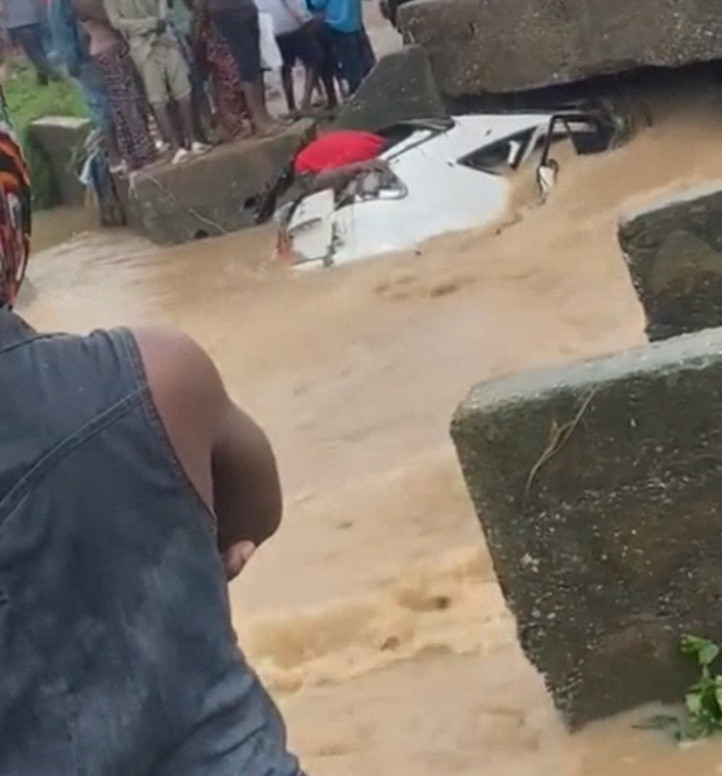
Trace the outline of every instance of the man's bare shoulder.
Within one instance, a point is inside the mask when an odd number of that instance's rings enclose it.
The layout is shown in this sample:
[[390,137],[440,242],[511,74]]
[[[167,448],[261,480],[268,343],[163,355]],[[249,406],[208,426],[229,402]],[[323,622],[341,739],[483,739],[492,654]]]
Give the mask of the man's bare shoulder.
[[180,330],[143,326],[130,329],[138,347],[154,403],[177,455],[188,476],[209,508],[213,505],[213,488],[211,476],[211,456],[222,421],[230,403],[218,371],[209,355],[195,340]]
[[228,401],[220,374],[207,352],[191,337],[178,329],[150,326],[138,326],[130,329],[138,346],[149,384],[157,402],[165,404],[169,402],[189,410],[193,409],[188,403],[201,405],[205,416],[209,417],[214,406],[218,407]]

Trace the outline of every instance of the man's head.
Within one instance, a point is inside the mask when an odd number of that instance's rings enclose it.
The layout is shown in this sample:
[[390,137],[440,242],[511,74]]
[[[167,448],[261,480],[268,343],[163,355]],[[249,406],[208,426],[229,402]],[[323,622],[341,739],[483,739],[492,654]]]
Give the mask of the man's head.
[[15,135],[9,117],[4,96],[0,88],[0,307],[12,307],[24,277],[30,246],[31,220],[31,192],[28,166],[21,147]]

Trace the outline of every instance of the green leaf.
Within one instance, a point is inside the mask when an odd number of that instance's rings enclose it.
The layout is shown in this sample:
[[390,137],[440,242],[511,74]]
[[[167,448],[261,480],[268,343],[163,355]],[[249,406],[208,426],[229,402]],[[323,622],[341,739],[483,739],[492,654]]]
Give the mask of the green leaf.
[[698,692],[695,692],[689,693],[685,696],[685,704],[690,716],[695,717],[699,715],[702,709],[702,695]]
[[716,658],[720,654],[720,649],[718,645],[708,641],[700,648],[697,656],[700,666],[709,666]]
[[689,687],[685,695],[685,703],[688,719],[687,724],[683,725],[679,741],[689,741],[708,736],[722,729],[722,675],[711,676],[710,665],[720,654],[720,647],[710,640],[686,634],[681,640],[680,649],[683,654],[695,660],[700,670],[700,675],[697,681]]

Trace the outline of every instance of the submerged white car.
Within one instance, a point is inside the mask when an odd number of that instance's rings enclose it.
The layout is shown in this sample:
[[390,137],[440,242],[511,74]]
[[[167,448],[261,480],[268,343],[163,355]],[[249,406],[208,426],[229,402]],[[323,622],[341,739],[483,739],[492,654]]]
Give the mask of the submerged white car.
[[279,229],[277,251],[299,268],[334,266],[390,252],[413,249],[434,235],[483,226],[504,215],[511,190],[510,174],[533,159],[537,166],[537,181],[543,198],[556,179],[557,164],[549,155],[554,141],[569,137],[578,153],[596,153],[619,143],[627,128],[623,119],[603,111],[569,109],[545,113],[513,113],[502,115],[467,115],[454,118],[404,122],[379,132],[392,143],[381,156],[390,165],[387,172],[369,171],[359,176],[339,194],[329,189],[313,193],[281,208],[274,216]]

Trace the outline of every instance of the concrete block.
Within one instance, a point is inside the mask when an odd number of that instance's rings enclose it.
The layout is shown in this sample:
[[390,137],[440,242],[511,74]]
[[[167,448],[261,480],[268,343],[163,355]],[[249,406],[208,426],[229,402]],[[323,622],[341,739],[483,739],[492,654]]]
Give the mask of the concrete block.
[[452,422],[452,433],[465,478],[482,526],[505,599],[516,618],[520,642],[527,657],[542,672],[555,703],[571,728],[653,701],[680,702],[695,669],[679,656],[679,638],[685,631],[720,640],[722,625],[719,614],[722,597],[722,533],[718,529],[722,516],[722,423],[722,330],[714,328],[603,358],[478,384],[460,406]]
[[653,341],[707,328],[722,326],[722,180],[665,195],[638,209],[622,215],[618,236],[634,287],[645,311],[647,337]]
[[417,46],[410,46],[382,57],[363,82],[353,98],[343,106],[335,123],[337,128],[373,131],[387,127],[397,122],[406,120],[443,117],[447,115],[443,99],[434,78],[426,51]]
[[253,138],[223,145],[204,155],[176,165],[153,165],[136,173],[128,192],[128,216],[130,225],[158,244],[177,244],[208,236],[216,236],[255,225],[255,210],[260,199],[292,160],[297,151],[313,137],[316,127],[310,119],[293,123],[281,134],[267,138]]
[[82,204],[85,200],[85,189],[79,180],[77,158],[82,155],[84,143],[93,126],[88,119],[65,116],[48,116],[31,122],[29,131],[34,142],[37,143],[47,160],[62,204],[69,205]]
[[415,0],[399,8],[399,25],[406,41],[419,44],[427,50],[442,93],[451,97],[520,91],[567,83],[641,67],[673,67],[722,58],[722,15],[717,0],[511,0]]

